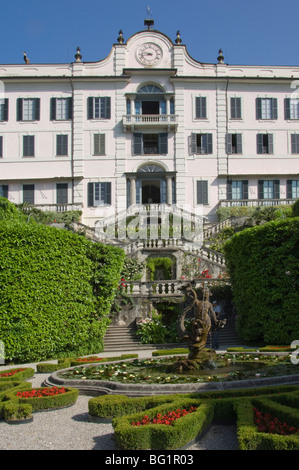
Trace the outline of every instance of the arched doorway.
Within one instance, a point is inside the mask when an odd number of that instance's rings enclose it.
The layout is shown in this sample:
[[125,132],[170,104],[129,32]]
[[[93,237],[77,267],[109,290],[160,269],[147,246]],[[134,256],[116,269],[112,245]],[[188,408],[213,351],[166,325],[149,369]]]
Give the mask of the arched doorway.
[[134,204],[175,204],[175,173],[164,171],[166,170],[156,163],[148,163],[140,166],[136,173],[132,174],[127,174],[127,200],[128,206]]

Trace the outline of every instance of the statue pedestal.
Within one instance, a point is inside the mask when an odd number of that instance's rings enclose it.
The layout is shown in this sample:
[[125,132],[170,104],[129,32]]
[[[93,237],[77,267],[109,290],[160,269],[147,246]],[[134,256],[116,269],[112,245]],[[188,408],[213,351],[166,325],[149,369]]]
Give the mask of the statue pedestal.
[[175,370],[178,372],[186,370],[210,369],[216,367],[214,366],[216,359],[216,351],[211,349],[207,350],[203,350],[198,351],[196,347],[196,343],[189,346],[190,352],[189,356],[185,359],[178,361],[174,366]]

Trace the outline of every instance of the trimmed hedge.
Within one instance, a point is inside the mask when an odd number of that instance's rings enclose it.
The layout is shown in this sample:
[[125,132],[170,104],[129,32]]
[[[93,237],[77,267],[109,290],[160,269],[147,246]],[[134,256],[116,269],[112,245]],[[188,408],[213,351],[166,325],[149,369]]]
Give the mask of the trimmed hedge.
[[185,445],[206,429],[213,419],[213,403],[199,403],[198,399],[187,399],[179,399],[171,403],[148,410],[146,414],[149,418],[153,418],[159,413],[166,413],[169,411],[174,411],[179,408],[187,408],[193,406],[198,406],[196,411],[180,418],[171,425],[162,425],[152,424],[136,427],[131,425],[132,422],[143,420],[144,412],[133,414],[125,417],[114,419],[113,424],[117,445],[122,449],[128,450],[161,449],[176,449]]
[[[35,371],[31,368],[23,368],[19,367],[17,368],[1,370],[0,375],[0,386],[2,381],[6,381],[17,380],[21,381],[26,380],[34,376]],[[1,375],[5,374],[9,374],[8,375],[7,377],[1,376]],[[15,373],[14,374],[15,371],[20,371]]]
[[[66,407],[74,404],[78,397],[79,393],[78,389],[68,387],[64,387],[67,392],[51,396],[39,397],[31,397],[27,398],[17,397],[16,395],[18,391],[8,391],[3,399],[12,401],[22,405],[25,404],[31,406],[33,412],[38,411],[45,410],[54,409],[62,407]],[[42,387],[36,388],[35,386],[34,390],[44,390],[49,388],[47,387]],[[32,389],[31,387],[21,391],[27,392]]]
[[[83,366],[89,364],[94,364],[97,362],[92,360],[88,362],[88,357],[86,361],[79,361],[80,358],[67,358],[63,359],[58,359],[57,364],[53,363],[40,363],[36,365],[37,371],[39,373],[48,373],[54,372],[58,370],[65,369],[70,367],[82,365]],[[102,363],[121,360],[129,359],[138,358],[138,354],[125,354],[116,357],[98,358],[98,362]]]
[[[109,323],[108,315],[116,293],[125,257],[124,251],[116,247],[92,242],[81,236],[67,231],[39,224],[30,219],[28,224],[23,222],[23,215],[18,219],[17,209],[5,199],[5,210],[9,215],[13,214],[14,218],[1,218],[0,225],[0,336],[4,340],[6,359],[19,363],[36,362],[50,358],[57,357],[86,355],[101,351],[103,347],[103,338]],[[0,200],[0,208],[4,202]]]
[[[126,450],[149,449],[176,449],[185,445],[194,439],[200,434],[213,422],[224,422],[228,423],[237,422],[239,445],[241,450],[260,449],[294,449],[299,450],[299,438],[295,436],[280,436],[258,432],[254,422],[253,408],[257,404],[264,410],[270,410],[273,415],[283,419],[289,424],[298,427],[299,421],[298,405],[299,401],[299,387],[295,385],[283,385],[285,386],[267,387],[235,390],[215,391],[198,393],[165,395],[133,398],[122,395],[114,396],[109,395],[96,397],[89,400],[89,415],[112,419],[116,440],[119,447]],[[132,422],[141,421],[146,414],[151,419],[158,413],[164,413],[189,406],[199,406],[197,411],[177,420],[173,426],[153,424],[142,426],[131,426]]]
[[299,297],[299,219],[298,217],[268,223],[248,229],[236,234],[224,245],[224,249],[233,292],[234,301],[237,313],[237,329],[242,339],[246,341],[261,341],[267,344],[290,344],[292,340],[299,338],[299,317],[297,313]]

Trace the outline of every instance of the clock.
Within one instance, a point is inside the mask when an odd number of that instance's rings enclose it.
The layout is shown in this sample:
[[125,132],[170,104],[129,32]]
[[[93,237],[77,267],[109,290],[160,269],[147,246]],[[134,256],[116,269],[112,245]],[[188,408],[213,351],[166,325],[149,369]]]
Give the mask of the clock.
[[137,58],[140,63],[144,65],[150,66],[154,66],[155,65],[161,60],[162,56],[162,49],[157,45],[153,43],[145,43],[138,49],[137,54]]

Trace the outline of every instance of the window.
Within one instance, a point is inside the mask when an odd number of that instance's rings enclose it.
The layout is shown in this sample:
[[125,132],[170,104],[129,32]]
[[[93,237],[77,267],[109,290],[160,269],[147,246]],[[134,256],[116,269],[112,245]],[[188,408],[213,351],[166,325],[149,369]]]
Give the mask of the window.
[[104,182],[100,183],[88,183],[88,207],[95,206],[111,205],[111,182]]
[[59,156],[67,156],[68,154],[68,135],[57,135],[56,138],[56,155]]
[[195,115],[197,119],[206,119],[207,115],[206,101],[206,97],[196,97],[196,111]]
[[0,158],[3,158],[3,136],[0,136]]
[[299,152],[299,134],[292,134],[291,137],[291,153],[294,154],[298,154]]
[[232,97],[230,101],[231,105],[231,119],[240,119],[242,118],[241,111],[241,98]]
[[35,148],[34,150],[35,144],[35,137],[31,135],[25,135],[27,136],[23,136],[23,156],[26,157],[34,157],[35,155]]
[[299,180],[287,180],[287,198],[290,199],[298,199],[299,197]]
[[105,134],[94,134],[94,155],[105,155]]
[[299,99],[291,98],[285,98],[284,102],[285,118],[287,120],[294,120],[299,119]]
[[0,120],[1,122],[8,121],[8,110],[9,102],[7,98],[5,99],[0,99]]
[[192,134],[191,137],[191,153],[194,154],[212,154],[213,152],[212,139],[212,134]]
[[168,133],[150,134],[134,133],[133,138],[133,155],[139,155],[168,154]]
[[40,100],[39,98],[35,98],[27,99],[18,98],[17,101],[17,120],[20,121],[39,121],[40,119]]
[[35,188],[33,184],[27,184],[23,185],[23,200],[24,204],[25,202],[32,205],[34,204],[34,192]]
[[8,199],[8,185],[0,185],[0,197],[3,197]]
[[198,181],[197,182],[197,204],[208,204],[208,181],[202,180]]
[[248,199],[248,181],[246,180],[228,180],[227,183],[227,200],[239,200]]
[[110,119],[111,117],[111,98],[109,97],[103,97],[99,98],[89,97],[88,100],[88,119]]
[[226,139],[226,145],[227,153],[230,154],[242,154],[242,135],[240,134],[227,134]]
[[273,154],[273,134],[257,134],[257,154]]
[[258,198],[261,199],[279,199],[280,197],[280,181],[278,180],[259,180],[258,183]]
[[51,98],[50,103],[50,119],[53,120],[70,120],[72,119],[73,107],[73,103],[72,98]]
[[265,120],[274,119],[276,120],[278,116],[277,115],[277,99],[275,98],[257,98],[256,101],[256,118],[259,119]]
[[67,204],[68,202],[68,184],[66,183],[60,183],[56,184],[56,198],[57,204]]

